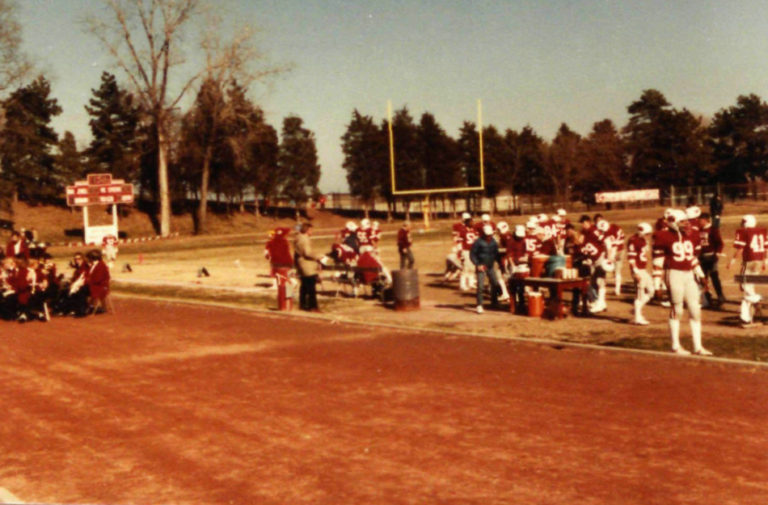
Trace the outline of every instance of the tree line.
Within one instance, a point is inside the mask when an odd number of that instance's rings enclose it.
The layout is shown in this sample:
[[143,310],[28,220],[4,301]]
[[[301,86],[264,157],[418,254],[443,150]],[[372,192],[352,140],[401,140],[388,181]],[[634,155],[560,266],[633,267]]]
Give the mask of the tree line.
[[[735,184],[765,179],[768,165],[768,104],[755,94],[738,96],[735,104],[720,110],[709,120],[686,109],[673,107],[659,90],[647,89],[627,107],[629,121],[619,129],[610,118],[595,122],[588,135],[582,136],[563,122],[552,141],[546,141],[529,125],[518,131],[508,128],[503,131],[494,125],[483,126],[484,196],[494,199],[504,190],[516,195],[550,195],[552,202],[565,203],[575,201],[592,202],[596,192],[641,187],[662,188],[720,183]],[[455,139],[447,134],[430,112],[422,113],[418,123],[405,106],[393,114],[392,132],[397,190],[477,186],[479,182],[479,134],[475,123],[464,121]],[[342,139],[344,164],[351,193],[369,204],[377,197],[393,202],[390,177],[389,124],[354,110]],[[459,193],[448,194],[453,199],[467,197]]]
[[[264,199],[285,198],[299,205],[316,195],[320,173],[314,135],[296,114],[284,118],[280,134],[265,120],[263,111],[248,96],[248,89],[290,69],[269,63],[255,42],[255,32],[250,23],[230,27],[220,14],[225,8],[209,0],[154,0],[150,2],[126,2],[119,0],[102,0],[104,9],[95,9],[87,20],[88,32],[98,40],[127,84],[121,87],[114,74],[105,71],[87,106],[92,143],[80,152],[70,131],[59,137],[49,124],[62,110],[56,99],[51,96],[50,83],[43,75],[29,81],[34,69],[20,49],[21,28],[16,19],[16,4],[11,0],[0,1],[0,205],[19,198],[33,203],[52,200],[63,194],[64,187],[91,171],[110,172],[116,177],[139,183],[143,201],[155,202],[160,234],[168,236],[172,203],[188,203],[190,196],[197,198],[196,229],[204,232],[210,193],[242,205],[247,192]],[[197,40],[197,63],[191,64],[184,50]],[[184,112],[178,106],[188,93],[196,93],[194,104]]]

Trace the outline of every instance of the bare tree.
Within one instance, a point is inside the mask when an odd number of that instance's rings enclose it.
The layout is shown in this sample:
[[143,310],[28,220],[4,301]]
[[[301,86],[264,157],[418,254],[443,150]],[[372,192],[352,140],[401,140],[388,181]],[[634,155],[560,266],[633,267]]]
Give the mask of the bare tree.
[[176,72],[185,61],[180,50],[182,36],[186,28],[201,15],[202,0],[102,0],[107,10],[100,16],[95,14],[87,19],[89,29],[102,43],[114,59],[117,66],[125,73],[141,100],[147,113],[152,118],[158,148],[157,163],[160,206],[160,234],[167,237],[170,232],[171,205],[168,179],[169,127],[168,123],[172,111],[201,74],[203,70],[183,76],[177,85],[171,86],[171,81],[176,82]]
[[21,27],[16,18],[16,3],[12,0],[0,0],[0,95],[11,86],[19,83],[31,71],[31,65],[26,57],[20,52],[21,36]]
[[[202,136],[203,147],[200,193],[200,200],[198,210],[198,232],[203,233],[206,228],[211,159],[217,131],[226,117],[235,113],[225,100],[226,95],[225,88],[236,83],[240,89],[246,90],[254,83],[259,82],[288,70],[288,67],[274,66],[267,63],[265,55],[255,45],[255,32],[251,26],[243,26],[238,29],[230,30],[222,27],[221,16],[210,15],[201,45],[206,57],[205,76],[198,95],[198,103],[202,97],[206,104],[205,132]],[[231,37],[225,40],[221,37],[221,33],[232,33]]]

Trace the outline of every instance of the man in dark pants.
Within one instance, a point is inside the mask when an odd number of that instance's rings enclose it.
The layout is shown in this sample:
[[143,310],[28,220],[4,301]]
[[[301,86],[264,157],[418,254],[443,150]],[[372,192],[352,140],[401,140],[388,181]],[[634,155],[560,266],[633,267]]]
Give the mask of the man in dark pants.
[[319,311],[317,302],[316,287],[319,269],[318,258],[314,254],[312,250],[310,238],[312,225],[308,223],[303,223],[300,228],[299,233],[294,243],[294,247],[297,269],[301,279],[299,295],[299,305],[301,310],[317,312]]
[[720,228],[720,222],[722,213],[724,207],[721,195],[717,191],[712,197],[710,201],[710,212],[712,220],[712,227],[716,229]]
[[400,269],[412,269],[415,261],[411,248],[412,244],[411,231],[411,226],[409,221],[405,221],[402,227],[398,232],[397,240],[400,257]]
[[705,278],[709,278],[716,293],[717,299],[713,300],[708,288],[708,286],[704,294],[705,296],[706,306],[721,306],[726,300],[722,288],[719,276],[718,267],[718,259],[723,253],[723,248],[724,244],[721,235],[719,227],[717,227],[710,221],[711,217],[707,212],[700,215],[700,223],[701,227],[700,231],[701,251],[699,259]]
[[490,284],[491,302],[494,307],[498,305],[498,299],[499,281],[493,267],[498,255],[499,250],[498,245],[493,236],[493,227],[488,224],[483,226],[482,232],[483,236],[475,240],[470,251],[470,260],[476,266],[477,282],[477,305],[476,309],[478,314],[483,314],[483,303],[484,279],[487,274]]

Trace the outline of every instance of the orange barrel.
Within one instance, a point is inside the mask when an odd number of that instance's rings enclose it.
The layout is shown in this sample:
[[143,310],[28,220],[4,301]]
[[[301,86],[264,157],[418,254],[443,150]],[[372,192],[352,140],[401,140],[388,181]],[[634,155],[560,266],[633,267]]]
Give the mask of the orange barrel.
[[566,268],[572,268],[573,266],[572,256],[570,255],[565,255],[566,261]]
[[531,268],[530,277],[542,277],[544,270],[545,265],[549,258],[549,255],[536,255],[531,258]]
[[418,275],[418,270],[414,269],[403,269],[401,270],[396,270],[392,272],[394,307],[396,311],[405,311],[418,310],[420,306]]
[[543,313],[544,309],[544,300],[542,294],[539,292],[532,292],[528,294],[528,315],[531,317],[541,317]]
[[277,298],[278,302],[278,310],[283,311],[290,311],[292,308],[292,299],[288,292],[289,288],[289,277],[288,279],[289,269],[285,268],[275,268],[275,274],[277,282],[277,288],[278,294]]

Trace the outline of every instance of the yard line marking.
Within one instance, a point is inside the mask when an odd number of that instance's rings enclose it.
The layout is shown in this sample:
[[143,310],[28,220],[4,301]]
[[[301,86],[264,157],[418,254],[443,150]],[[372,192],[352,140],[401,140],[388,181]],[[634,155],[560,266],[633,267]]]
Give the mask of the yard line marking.
[[7,504],[23,504],[24,502],[22,501],[11,492],[4,488],[0,487],[0,503]]

